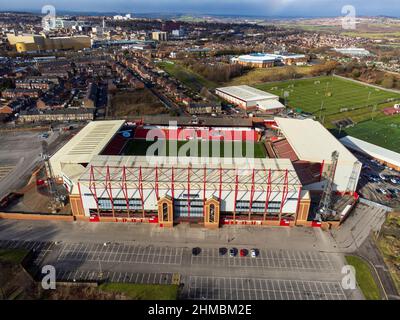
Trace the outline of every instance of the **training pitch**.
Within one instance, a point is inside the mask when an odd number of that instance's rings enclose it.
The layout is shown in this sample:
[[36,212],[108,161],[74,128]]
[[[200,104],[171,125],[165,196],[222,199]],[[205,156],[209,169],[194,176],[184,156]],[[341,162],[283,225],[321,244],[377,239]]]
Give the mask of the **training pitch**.
[[311,113],[316,116],[337,114],[340,119],[340,113],[364,107],[383,104],[393,99],[400,99],[400,94],[372,87],[359,83],[331,76],[317,77],[313,78],[261,84],[256,86],[259,89],[278,95],[284,100],[286,100],[287,106],[296,109],[300,109],[305,112]]

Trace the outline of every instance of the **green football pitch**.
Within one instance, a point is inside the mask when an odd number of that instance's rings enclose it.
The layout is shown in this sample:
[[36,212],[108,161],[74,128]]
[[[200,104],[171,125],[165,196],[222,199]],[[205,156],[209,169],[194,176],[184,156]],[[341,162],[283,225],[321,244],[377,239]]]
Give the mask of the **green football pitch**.
[[347,134],[366,141],[400,153],[400,116],[385,116],[382,109],[392,106],[400,101],[400,94],[372,87],[359,83],[331,76],[313,78],[261,84],[256,86],[259,89],[278,95],[283,99],[286,99],[287,106],[293,109],[300,109],[304,112],[312,113],[323,125],[329,129],[336,129],[333,134],[339,134],[339,129],[335,126],[336,121],[350,119],[354,125],[343,129],[340,133],[341,136]]
[[331,76],[306,79],[260,84],[255,87],[279,96],[283,99],[286,99],[287,106],[296,109],[300,109],[305,112],[311,113],[318,117],[320,116],[327,116],[337,114],[337,119],[341,119],[341,112],[349,111],[369,106],[378,105],[388,102],[388,99],[400,99],[400,95],[386,90],[372,87],[351,81]]
[[[209,148],[209,156],[214,157],[232,157],[232,154],[237,157],[260,158],[266,158],[267,154],[263,142],[254,142],[254,153],[249,148],[249,155],[246,154],[247,148],[246,142],[231,142],[231,149],[223,142],[215,142],[211,143],[207,142],[205,144],[198,140],[194,145],[198,153],[196,156],[201,156],[202,148]],[[143,140],[136,139],[138,140],[130,140],[126,146],[122,153],[125,155],[132,155],[145,156],[149,147],[155,142]],[[158,150],[154,155],[161,155],[165,151],[165,155],[170,156],[172,146],[171,141],[163,140],[163,149]],[[185,145],[190,142],[184,141],[177,141],[177,155],[181,155],[189,145]],[[195,152],[191,152],[188,148],[187,151],[183,156],[195,156]],[[238,155],[233,153],[238,152]],[[229,154],[225,155],[226,151]],[[233,150],[230,153],[229,150]]]

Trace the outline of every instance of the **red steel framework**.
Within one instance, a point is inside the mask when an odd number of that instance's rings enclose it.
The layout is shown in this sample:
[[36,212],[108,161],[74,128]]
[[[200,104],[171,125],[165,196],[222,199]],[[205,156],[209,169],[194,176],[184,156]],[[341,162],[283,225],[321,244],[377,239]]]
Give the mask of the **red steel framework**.
[[159,195],[159,191],[158,178],[159,180],[158,175],[158,167],[157,165],[155,169],[156,171],[155,176],[156,174],[155,181],[155,188],[157,202],[160,198]]
[[[114,182],[111,177],[112,168],[120,179],[118,183],[119,187],[125,198],[128,217],[130,217],[131,209],[129,205],[128,184],[127,174],[138,181],[138,190],[140,197],[143,217],[145,217],[143,183],[143,169],[150,169],[155,175],[154,187],[157,200],[159,200],[160,167],[147,167],[141,166],[137,167],[117,166],[95,166],[91,165],[89,171],[89,189],[96,202],[98,215],[100,216],[100,211],[96,183],[95,172],[103,178],[103,183],[99,182],[104,188],[111,202],[112,213],[115,218],[115,213],[112,182]],[[256,171],[263,172],[263,176],[266,177],[266,189],[262,188],[266,193],[263,220],[266,220],[268,212],[268,206],[273,189],[272,172],[284,172],[283,184],[278,181],[279,185],[283,185],[282,196],[279,212],[279,221],[281,221],[283,208],[288,196],[289,190],[289,170],[280,170],[264,169],[252,169],[251,177],[250,201],[249,206],[248,218],[251,219],[252,207],[254,199],[256,178],[255,180]],[[218,193],[220,201],[222,196],[222,188],[224,172],[234,170],[234,203],[233,220],[236,221],[236,206],[239,190],[239,176],[238,169],[224,169],[220,166],[212,169],[217,170],[219,174],[218,179],[210,182],[218,184]],[[187,166],[187,189],[188,215],[190,218],[190,197],[192,166]],[[171,174],[170,179],[170,184],[172,199],[175,197],[175,166],[163,169],[170,170]],[[206,201],[207,179],[207,167],[204,165],[202,178],[203,186],[203,200],[204,206]],[[298,192],[297,212],[299,207],[301,192],[301,185]],[[78,183],[78,188],[80,193],[80,183]],[[105,169],[105,174],[101,172]],[[138,172],[134,172],[136,168]],[[257,181],[258,185],[261,182]],[[118,174],[122,172],[120,176]]]
[[142,173],[142,168],[140,165],[139,170],[139,192],[141,200],[142,208],[143,218],[145,217],[144,202],[143,186]]
[[234,214],[233,218],[235,222],[236,220],[236,211],[238,191],[238,181],[239,183],[238,173],[236,169],[235,178],[235,190],[234,207]]
[[188,218],[190,218],[190,210],[191,206],[190,197],[190,171],[191,167],[189,166],[188,165],[187,180],[187,196],[188,212]]
[[266,219],[266,217],[268,213],[268,208],[270,197],[272,192],[271,183],[271,169],[269,169],[268,172],[268,178],[267,189],[266,194],[265,207],[263,218],[264,222]]
[[283,207],[286,201],[288,193],[288,170],[286,169],[285,173],[284,184],[284,188],[282,194],[282,198],[280,206],[279,217],[279,221],[281,221],[282,215],[282,213]]
[[126,203],[127,209],[127,213],[129,219],[130,217],[130,209],[129,202],[128,191],[126,177],[126,168],[124,165],[122,169],[123,171],[122,179],[121,188],[123,192]]

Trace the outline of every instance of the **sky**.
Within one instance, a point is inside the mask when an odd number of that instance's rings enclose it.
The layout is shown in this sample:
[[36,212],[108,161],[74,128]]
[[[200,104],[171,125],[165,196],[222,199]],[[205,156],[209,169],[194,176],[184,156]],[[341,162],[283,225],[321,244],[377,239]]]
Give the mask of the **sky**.
[[10,1],[4,0],[0,0],[0,10],[29,10],[40,11],[42,6],[48,4],[55,6],[56,10],[65,11],[113,12],[150,13],[182,13],[211,14],[224,14],[247,15],[271,17],[286,17],[341,16],[342,7],[346,5],[353,5],[356,10],[356,15],[368,16],[379,15],[395,16],[400,17],[400,0],[44,0],[16,0]]

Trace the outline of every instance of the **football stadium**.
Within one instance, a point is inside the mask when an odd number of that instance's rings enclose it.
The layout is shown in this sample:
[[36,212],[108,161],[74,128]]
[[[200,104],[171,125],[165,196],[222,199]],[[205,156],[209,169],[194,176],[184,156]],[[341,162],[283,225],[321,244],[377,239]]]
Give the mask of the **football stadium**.
[[[207,228],[217,228],[225,224],[288,226],[319,226],[324,223],[340,224],[355,202],[357,185],[362,165],[347,149],[318,122],[309,119],[303,120],[276,117],[268,120],[258,119],[204,119],[180,117],[173,119],[149,116],[132,122],[122,120],[92,121],[62,147],[49,161],[54,175],[62,179],[69,194],[72,213],[77,219],[93,221],[155,223],[162,227],[170,227],[183,222],[199,224]],[[318,215],[319,199],[325,199],[328,194],[331,215],[327,216]]]

